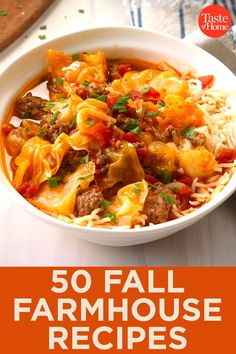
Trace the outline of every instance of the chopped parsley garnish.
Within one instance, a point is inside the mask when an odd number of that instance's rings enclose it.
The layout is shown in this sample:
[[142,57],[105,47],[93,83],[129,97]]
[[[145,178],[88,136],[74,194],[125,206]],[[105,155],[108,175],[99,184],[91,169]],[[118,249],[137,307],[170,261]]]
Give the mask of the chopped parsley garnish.
[[32,117],[32,112],[31,112],[27,111],[29,112],[24,112],[21,117],[23,119],[28,119]]
[[63,85],[64,79],[61,77],[57,77],[55,80],[58,85]]
[[62,177],[60,174],[59,176],[55,176],[51,177],[48,178],[48,183],[51,188],[54,188],[58,186],[58,183],[62,181]]
[[61,108],[64,109],[68,107],[68,103],[66,104]]
[[79,9],[78,12],[82,14],[86,13],[85,12],[85,10],[83,9]]
[[56,120],[60,112],[61,111],[59,111],[55,112],[52,116],[52,117],[50,121],[51,124],[55,123]]
[[125,129],[130,132],[132,132],[136,134],[140,134],[141,132],[141,128],[139,126],[138,120],[134,118],[132,118],[129,123],[125,126]]
[[42,30],[46,30],[47,28],[47,26],[45,25],[43,25],[39,27],[41,31]]
[[112,223],[115,223],[116,219],[116,215],[113,213],[109,213],[105,215],[105,216],[109,218]]
[[24,128],[24,130],[27,134],[30,130],[29,128]]
[[192,140],[195,138],[195,127],[191,126],[192,127],[186,127],[181,131],[181,135],[182,137],[186,137],[187,139]]
[[1,9],[0,12],[0,16],[7,16],[8,15],[7,11]]
[[41,40],[45,40],[46,38],[46,36],[44,35],[40,35],[37,37]]
[[63,101],[64,103],[66,99],[62,97],[61,98],[60,96],[59,101],[63,103]]
[[165,201],[169,204],[174,205],[172,204],[176,204],[175,200],[172,198],[167,194],[163,192],[160,192],[160,194]]
[[170,189],[173,191],[171,192],[175,193],[179,193],[179,189],[175,187],[174,187]]
[[127,110],[126,104],[130,98],[130,95],[128,94],[125,95],[119,98],[118,99],[115,105],[110,107],[112,111],[113,110],[117,110],[120,112],[118,113],[126,112]]
[[156,116],[160,114],[160,111],[150,111],[145,114],[149,117],[151,117]]
[[149,86],[147,85],[145,85],[141,90],[142,93],[145,93],[149,91]]
[[167,184],[171,182],[172,177],[172,173],[168,173],[164,172],[161,168],[160,173],[160,175],[162,179],[162,182],[165,184]]
[[79,180],[86,180],[92,177],[94,175],[92,174],[87,174],[89,175],[82,176],[77,179]]
[[163,101],[157,101],[157,102],[161,107],[165,107],[165,102]]
[[77,118],[78,117],[74,116],[72,121],[70,125],[69,126],[70,129],[73,129],[75,127]]
[[45,107],[47,109],[51,109],[55,107],[55,104],[50,102],[46,102]]
[[111,201],[109,201],[105,200],[101,202],[101,207],[104,209],[113,204]]
[[38,133],[38,137],[43,137],[46,133],[46,131],[40,131],[42,132]]
[[106,102],[106,95],[104,94],[102,95],[95,95],[92,97],[103,102]]
[[86,124],[90,125],[94,125],[95,124],[95,120],[91,118],[87,118],[89,119],[86,119]]
[[141,189],[139,188],[139,184],[136,183],[133,189],[133,192],[137,194],[141,193]]
[[80,163],[88,163],[90,159],[89,156],[90,155],[86,155],[80,158]]
[[82,85],[87,86],[90,84],[90,81],[86,80],[85,79],[82,83]]
[[79,59],[80,58],[80,54],[79,53],[75,53],[71,55],[72,62],[73,61],[75,61]]

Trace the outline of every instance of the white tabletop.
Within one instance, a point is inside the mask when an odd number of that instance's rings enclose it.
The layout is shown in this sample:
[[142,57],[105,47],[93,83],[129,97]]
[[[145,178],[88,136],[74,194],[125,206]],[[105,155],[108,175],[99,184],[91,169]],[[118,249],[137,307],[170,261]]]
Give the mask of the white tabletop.
[[[223,205],[196,224],[176,234],[162,240],[139,246],[116,248],[92,244],[75,237],[68,237],[64,232],[44,223],[28,214],[12,201],[0,186],[0,266],[7,265],[13,265],[74,266],[102,265],[113,266],[125,265],[136,266],[173,265],[179,266],[196,265],[236,265],[236,222],[235,218],[236,202],[236,197],[232,197]],[[89,1],[85,0],[57,0],[53,6],[20,38],[0,54],[1,70],[20,54],[41,42],[37,35],[44,34],[49,39],[86,27],[105,25],[117,25],[128,24],[128,15],[122,10],[121,0],[93,0]],[[47,24],[47,31],[42,31],[38,27]],[[78,9],[85,9],[85,14],[79,14]],[[102,5],[105,1],[106,11]]]

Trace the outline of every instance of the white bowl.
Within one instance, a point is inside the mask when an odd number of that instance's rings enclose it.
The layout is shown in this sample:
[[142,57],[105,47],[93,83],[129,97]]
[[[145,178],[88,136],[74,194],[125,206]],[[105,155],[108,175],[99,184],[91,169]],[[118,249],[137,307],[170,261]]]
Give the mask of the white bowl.
[[[168,35],[157,32],[127,27],[113,28],[100,28],[87,30],[65,36],[46,43],[32,50],[20,57],[9,67],[3,73],[0,78],[0,112],[0,125],[11,101],[17,92],[23,85],[46,67],[47,50],[51,48],[61,50],[70,53],[84,51],[93,52],[99,49],[104,50],[109,57],[134,57],[154,62],[165,60],[181,71],[185,71],[189,67],[194,67],[199,75],[212,74],[216,77],[216,85],[227,89],[236,87],[236,80],[234,74],[224,65],[214,57],[200,48]],[[16,192],[7,179],[1,165],[0,172],[0,180],[8,191],[9,197],[13,197],[15,201],[31,214],[59,228],[63,228],[68,237],[72,234],[89,241],[101,244],[117,246],[135,245],[159,239],[172,234],[194,223],[205,216],[222,203],[236,190],[236,173],[222,192],[214,199],[194,212],[179,219],[158,225],[123,231],[87,228],[65,223],[47,215],[34,207]]]

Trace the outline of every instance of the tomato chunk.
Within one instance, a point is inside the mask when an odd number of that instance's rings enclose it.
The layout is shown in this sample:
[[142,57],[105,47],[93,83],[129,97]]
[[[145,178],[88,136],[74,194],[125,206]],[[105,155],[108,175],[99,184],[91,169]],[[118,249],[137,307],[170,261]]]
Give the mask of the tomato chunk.
[[220,152],[217,158],[217,161],[220,163],[230,163],[234,162],[235,159],[236,161],[236,149],[224,148],[220,151]]
[[142,148],[137,148],[137,154],[140,159],[147,157],[149,155],[149,151],[147,147],[140,147]]
[[3,126],[2,130],[3,128],[3,133],[5,136],[9,135],[11,131],[15,129],[15,128],[12,124],[8,123],[10,124],[3,125]]
[[33,198],[37,193],[39,189],[39,185],[34,184],[31,182],[26,182],[17,188],[17,191],[25,198]]
[[190,177],[184,174],[182,174],[178,173],[176,176],[176,180],[177,180],[185,184],[190,187],[192,185],[193,179]]
[[214,79],[214,76],[212,75],[208,75],[206,76],[202,76],[197,78],[201,81],[202,85],[203,90],[205,88],[211,87],[213,83]]
[[155,88],[150,87],[147,92],[146,91],[143,95],[144,99],[148,100],[152,99],[154,100],[158,100],[160,96],[160,93],[154,89]]
[[132,68],[130,64],[120,64],[118,67],[118,73],[122,76],[127,72],[132,70]]
[[97,139],[100,147],[103,148],[107,146],[109,141],[112,137],[112,133],[111,129],[110,129],[102,123],[98,123],[92,127],[90,133],[89,131],[89,135],[91,135]]
[[160,182],[157,178],[151,175],[145,175],[145,179],[148,183],[153,184]]
[[190,196],[192,193],[192,189],[188,186],[184,186],[180,189],[179,194],[181,196]]
[[141,93],[138,91],[134,89],[130,91],[130,97],[133,101],[141,97]]
[[127,141],[131,143],[135,143],[140,141],[140,139],[137,134],[136,134],[132,132],[127,132],[129,133],[125,133],[122,137],[122,139]]
[[108,96],[107,94],[106,101],[107,105],[110,107],[115,105],[119,97],[118,95],[114,96],[113,96],[109,94]]

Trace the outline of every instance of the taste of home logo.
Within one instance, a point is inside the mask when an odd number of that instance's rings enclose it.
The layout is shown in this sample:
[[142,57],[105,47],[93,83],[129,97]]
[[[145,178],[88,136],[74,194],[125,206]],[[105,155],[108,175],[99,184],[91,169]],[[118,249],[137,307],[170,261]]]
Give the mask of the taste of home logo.
[[229,30],[231,25],[231,18],[230,14],[225,7],[218,5],[211,5],[203,9],[199,16],[198,21],[199,27],[203,33],[209,37],[217,38],[222,36],[226,34]]

